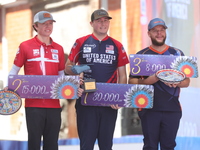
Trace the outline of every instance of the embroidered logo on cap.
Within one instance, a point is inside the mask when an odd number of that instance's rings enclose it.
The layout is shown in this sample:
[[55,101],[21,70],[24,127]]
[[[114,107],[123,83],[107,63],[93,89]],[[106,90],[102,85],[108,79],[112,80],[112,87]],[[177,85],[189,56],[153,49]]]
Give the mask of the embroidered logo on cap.
[[44,18],[50,18],[51,16],[49,13],[45,13],[43,14]]

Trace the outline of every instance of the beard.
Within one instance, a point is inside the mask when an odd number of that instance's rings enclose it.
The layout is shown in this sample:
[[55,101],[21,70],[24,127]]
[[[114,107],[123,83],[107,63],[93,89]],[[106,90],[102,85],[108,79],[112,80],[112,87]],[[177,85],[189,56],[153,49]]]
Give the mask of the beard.
[[166,37],[165,37],[162,42],[159,42],[155,39],[151,38],[152,44],[156,46],[161,46],[165,44]]

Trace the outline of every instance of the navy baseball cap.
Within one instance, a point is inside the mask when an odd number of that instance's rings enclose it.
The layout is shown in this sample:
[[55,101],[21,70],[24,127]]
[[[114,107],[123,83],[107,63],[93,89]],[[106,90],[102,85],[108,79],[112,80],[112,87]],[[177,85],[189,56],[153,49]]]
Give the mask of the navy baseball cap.
[[33,19],[34,23],[38,22],[39,23],[43,23],[49,20],[51,20],[55,22],[56,22],[53,18],[53,16],[47,11],[42,11],[38,12],[36,15],[35,13],[34,20]]
[[148,25],[148,30],[150,30],[156,26],[160,25],[164,26],[165,29],[167,29],[167,27],[165,23],[162,19],[158,18],[155,18],[151,20]]

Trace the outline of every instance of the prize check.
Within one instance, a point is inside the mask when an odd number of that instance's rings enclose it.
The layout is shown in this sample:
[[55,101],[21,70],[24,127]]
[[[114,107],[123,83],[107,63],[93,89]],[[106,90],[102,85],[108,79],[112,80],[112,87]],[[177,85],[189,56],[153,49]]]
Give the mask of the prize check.
[[21,98],[28,98],[47,99],[77,99],[78,97],[79,77],[80,76],[61,76],[45,75],[47,76],[39,75],[10,75],[8,79],[9,84],[8,85],[9,90],[11,90],[15,92],[20,95]]
[[81,98],[82,105],[91,106],[105,106],[116,105],[116,104],[121,107],[141,108],[152,108],[153,106],[153,97],[154,89],[152,85],[145,85],[125,84],[105,83],[96,83],[97,90],[94,92],[88,92],[83,94]]
[[130,57],[130,71],[131,75],[138,76],[149,76],[155,73],[160,70],[165,69],[172,69],[180,71],[184,73],[186,77],[191,78],[197,78],[198,76],[197,58],[192,56],[181,56],[163,55],[149,55],[143,54],[145,55],[139,54],[132,54],[128,57]]

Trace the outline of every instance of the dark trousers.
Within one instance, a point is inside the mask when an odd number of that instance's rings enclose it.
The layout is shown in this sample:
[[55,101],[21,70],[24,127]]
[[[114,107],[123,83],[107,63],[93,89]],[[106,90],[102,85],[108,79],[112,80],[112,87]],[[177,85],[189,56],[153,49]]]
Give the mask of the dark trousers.
[[26,109],[25,107],[26,115],[26,119],[28,134],[28,150],[40,150],[41,144],[41,138],[43,135],[43,150],[58,150],[58,142],[57,144],[60,129],[61,121],[61,108],[43,108],[27,107]]
[[113,109],[110,107],[87,106],[85,106],[81,105],[80,101],[82,100],[78,99],[76,103],[77,120],[78,132],[80,140],[80,149],[83,150],[93,150],[96,139],[98,140],[98,145],[100,150],[112,150],[113,140],[113,135],[115,127],[116,117],[117,119],[117,113],[118,111]]
[[145,110],[145,109],[138,113],[141,120],[143,133],[144,137],[144,143],[143,150],[158,150],[158,146],[160,143],[160,149],[163,150],[174,150],[176,143],[175,141],[177,133],[179,126],[180,119],[182,115],[182,112],[173,112],[167,111],[169,112],[163,111],[157,111]]

